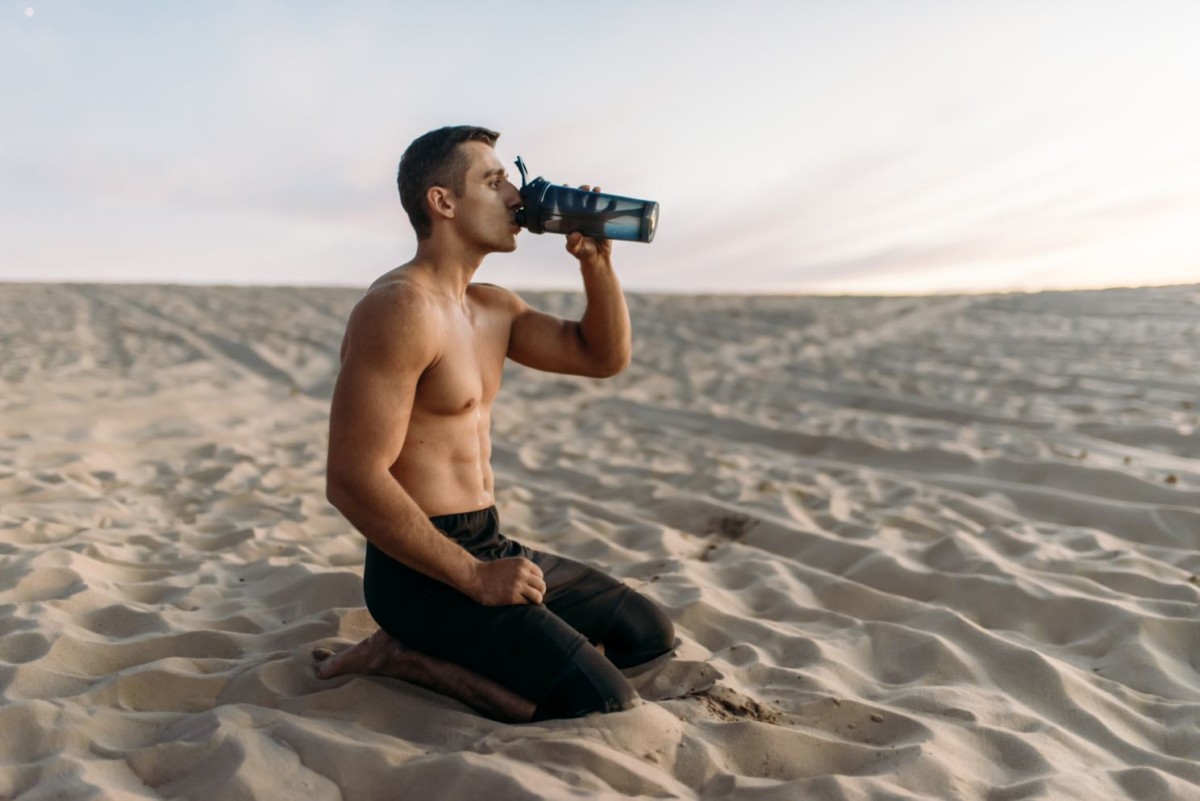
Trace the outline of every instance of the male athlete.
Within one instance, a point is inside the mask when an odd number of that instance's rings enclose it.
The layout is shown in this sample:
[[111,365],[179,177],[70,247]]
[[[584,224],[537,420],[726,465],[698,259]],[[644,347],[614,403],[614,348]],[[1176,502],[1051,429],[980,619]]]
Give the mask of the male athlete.
[[401,157],[398,180],[401,202],[418,236],[415,258],[377,279],[351,313],[341,349],[342,364],[332,400],[327,475],[327,497],[367,539],[363,594],[369,611],[381,628],[371,637],[336,655],[322,648],[314,653],[320,678],[362,672],[393,676],[450,695],[494,718],[511,721],[541,720],[628,709],[638,696],[622,672],[671,652],[675,638],[671,622],[657,606],[622,583],[582,563],[528,548],[500,534],[490,464],[490,414],[506,358],[543,371],[598,377],[614,376],[630,363],[631,335],[627,307],[611,262],[611,242],[570,234],[565,249],[579,261],[587,303],[580,321],[567,321],[533,310],[510,290],[470,281],[488,253],[515,251],[519,228],[513,220],[522,200],[493,149],[498,134],[483,128],[456,125],[417,138]]

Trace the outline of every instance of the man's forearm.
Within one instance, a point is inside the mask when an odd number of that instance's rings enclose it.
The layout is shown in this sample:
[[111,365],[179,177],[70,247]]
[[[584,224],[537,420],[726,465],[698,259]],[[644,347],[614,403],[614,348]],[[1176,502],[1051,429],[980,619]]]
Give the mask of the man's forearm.
[[417,504],[390,474],[355,477],[352,481],[343,482],[329,481],[328,498],[368,541],[392,558],[422,573],[468,594],[474,579],[477,560],[464,549],[437,530]]
[[609,257],[598,257],[581,265],[587,307],[580,321],[580,332],[585,349],[603,373],[612,375],[628,366],[631,356],[631,328],[627,304]]

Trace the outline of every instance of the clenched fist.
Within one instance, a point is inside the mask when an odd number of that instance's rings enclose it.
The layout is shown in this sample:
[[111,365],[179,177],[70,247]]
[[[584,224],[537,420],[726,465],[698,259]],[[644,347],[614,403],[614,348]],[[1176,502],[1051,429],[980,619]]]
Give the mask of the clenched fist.
[[471,585],[467,595],[482,605],[493,606],[527,604],[541,604],[545,595],[546,587],[541,569],[533,562],[523,557],[512,557],[489,561],[480,561],[475,564]]

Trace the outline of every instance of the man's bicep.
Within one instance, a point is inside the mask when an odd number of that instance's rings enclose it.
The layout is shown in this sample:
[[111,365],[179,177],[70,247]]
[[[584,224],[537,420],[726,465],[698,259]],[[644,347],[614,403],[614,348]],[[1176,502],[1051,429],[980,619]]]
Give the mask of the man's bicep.
[[513,319],[508,352],[508,357],[521,364],[532,368],[550,372],[584,375],[588,374],[588,365],[577,322],[569,321],[535,310],[526,306]]
[[376,305],[356,308],[349,323],[342,367],[335,385],[330,418],[329,468],[331,478],[342,479],[361,470],[386,469],[394,463],[403,447],[420,377],[432,359],[433,338],[428,323],[418,309]]
[[402,369],[389,369],[364,359],[349,358],[343,365],[335,386],[330,415],[329,468],[332,473],[355,469],[385,469],[395,462],[404,444],[419,372],[413,375]]

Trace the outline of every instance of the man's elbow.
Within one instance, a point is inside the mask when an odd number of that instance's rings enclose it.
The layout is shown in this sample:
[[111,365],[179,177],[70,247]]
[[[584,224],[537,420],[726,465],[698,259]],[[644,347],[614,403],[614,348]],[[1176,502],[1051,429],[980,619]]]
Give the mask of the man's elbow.
[[325,493],[326,498],[329,503],[340,511],[344,511],[349,499],[350,495],[345,482],[334,471],[328,471],[326,476]]
[[596,364],[595,369],[595,377],[600,378],[607,378],[615,376],[625,370],[631,364],[631,358],[630,353],[626,351],[609,358]]
[[624,343],[610,341],[602,343],[591,344],[586,337],[581,322],[576,322],[573,327],[584,366],[580,374],[596,378],[608,378],[618,374],[628,367],[631,361],[631,346],[627,337]]

